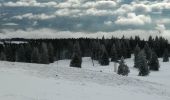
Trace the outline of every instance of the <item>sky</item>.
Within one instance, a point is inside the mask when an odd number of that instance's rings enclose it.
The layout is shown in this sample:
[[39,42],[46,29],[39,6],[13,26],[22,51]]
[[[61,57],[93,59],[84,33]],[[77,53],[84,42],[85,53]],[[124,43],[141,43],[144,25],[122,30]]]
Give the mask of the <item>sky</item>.
[[63,34],[67,32],[67,33],[102,33],[100,32],[107,33],[114,33],[118,31],[128,32],[134,33],[139,31],[139,34],[147,32],[154,31],[160,33],[165,33],[169,32],[170,28],[170,0],[0,0],[0,33],[2,33],[0,36],[6,34],[10,32],[10,37],[13,32],[13,36],[18,35],[19,36],[25,33],[30,34],[26,32],[34,33],[37,32],[36,35],[42,33],[48,36],[47,33],[52,32],[56,34],[59,32]]

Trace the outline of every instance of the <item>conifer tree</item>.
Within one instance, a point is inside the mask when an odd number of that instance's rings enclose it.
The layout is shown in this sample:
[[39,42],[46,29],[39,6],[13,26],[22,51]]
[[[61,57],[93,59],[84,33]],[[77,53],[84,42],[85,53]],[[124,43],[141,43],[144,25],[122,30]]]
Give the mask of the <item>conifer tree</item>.
[[23,46],[21,45],[16,52],[16,61],[19,62],[25,62],[26,58],[25,57],[25,50]]
[[46,43],[42,43],[41,50],[40,59],[40,63],[45,64],[49,64],[49,57],[48,53],[47,44]]
[[50,42],[48,45],[48,52],[49,58],[49,62],[52,63],[54,62],[54,49],[52,44]]
[[99,62],[102,66],[109,65],[109,58],[108,54],[104,45],[102,45],[101,48],[101,54]]
[[149,75],[149,69],[148,64],[146,59],[146,55],[144,51],[143,50],[139,52],[141,53],[138,54],[137,66],[139,70],[139,76],[145,76]]
[[137,44],[134,51],[134,67],[137,68],[138,67],[137,64],[138,55],[140,51],[140,48]]
[[4,52],[1,52],[0,55],[0,60],[2,61],[6,61],[6,56]]
[[26,62],[30,62],[29,63],[31,62],[31,58],[32,48],[30,44],[27,44],[25,47],[25,58]]
[[94,41],[92,45],[92,51],[91,58],[95,60],[99,60],[100,56],[100,45],[99,41]]
[[144,47],[144,50],[146,55],[146,59],[149,60],[151,57],[152,50],[150,48],[147,42]]
[[118,60],[117,51],[114,43],[111,48],[111,61],[117,62],[116,61]]
[[81,68],[82,60],[80,46],[78,40],[74,45],[72,58],[70,63],[70,67],[74,67]]
[[163,62],[169,62],[169,54],[168,49],[165,49],[163,55]]
[[149,61],[149,66],[150,70],[158,71],[160,66],[159,65],[158,57],[154,51],[152,51],[152,55],[150,60]]
[[40,56],[39,51],[37,47],[34,47],[31,55],[31,63],[40,63]]
[[129,72],[129,67],[125,64],[124,59],[124,57],[122,57],[119,63],[118,72],[116,72],[120,75],[122,75],[127,76],[130,71]]

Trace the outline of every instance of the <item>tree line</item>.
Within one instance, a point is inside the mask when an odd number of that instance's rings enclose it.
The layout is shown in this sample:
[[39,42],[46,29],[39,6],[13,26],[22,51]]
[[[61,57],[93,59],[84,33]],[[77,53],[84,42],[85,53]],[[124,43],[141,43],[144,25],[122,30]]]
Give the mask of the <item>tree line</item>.
[[[93,60],[97,60],[101,66],[109,65],[110,61],[115,62],[120,62],[118,72],[119,74],[124,73],[121,75],[126,75],[129,71],[128,66],[124,63],[124,58],[131,58],[131,54],[134,54],[134,67],[139,69],[139,75],[144,76],[149,74],[149,70],[159,70],[159,61],[156,59],[159,57],[163,57],[164,62],[168,61],[170,46],[168,42],[169,41],[162,37],[157,37],[153,38],[152,36],[149,37],[147,41],[146,41],[142,39],[141,40],[139,36],[132,37],[128,39],[123,36],[124,37],[120,38],[113,37],[110,39],[105,39],[104,37],[101,39],[96,38],[96,39],[83,38],[75,39],[23,39],[19,38],[11,39],[1,39],[0,50],[0,60],[16,62],[38,63],[45,64],[53,63],[55,61],[65,59],[71,59],[70,66],[75,67],[81,68],[82,58],[83,57],[91,57],[93,63]],[[13,41],[21,41],[23,42],[16,44],[11,42]],[[125,70],[126,69],[125,73],[123,70]]]

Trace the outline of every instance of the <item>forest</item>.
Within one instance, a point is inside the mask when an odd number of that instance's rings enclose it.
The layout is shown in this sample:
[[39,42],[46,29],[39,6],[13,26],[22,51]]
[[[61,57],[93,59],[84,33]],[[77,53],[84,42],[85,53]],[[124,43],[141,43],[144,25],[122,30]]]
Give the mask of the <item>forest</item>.
[[[24,39],[20,38],[6,39],[1,39],[0,50],[0,60],[6,61],[17,62],[36,63],[43,64],[47,64],[52,63],[55,61],[67,59],[71,59],[70,66],[72,67],[76,67],[81,68],[82,58],[83,57],[91,57],[92,62],[94,61],[92,60],[97,60],[102,66],[109,65],[109,62],[119,62],[121,67],[121,65],[125,67],[127,75],[128,69],[124,63],[124,59],[127,58],[131,58],[131,55],[134,54],[134,66],[135,68],[139,68],[146,67],[145,65],[150,65],[150,70],[159,70],[159,66],[158,57],[163,57],[165,62],[170,60],[168,59],[169,55],[170,45],[166,39],[162,37],[154,37],[154,39],[151,35],[148,40],[140,39],[139,35],[132,38],[128,39],[124,37],[120,38],[112,37],[111,39],[107,39],[106,40],[104,36],[100,39],[98,38],[94,39],[86,38],[73,39],[75,38],[69,39]],[[148,74],[149,72],[145,73],[145,75],[142,71],[139,75],[143,76]],[[144,68],[146,71],[149,67],[148,68]],[[120,72],[121,74],[121,70],[120,68]]]

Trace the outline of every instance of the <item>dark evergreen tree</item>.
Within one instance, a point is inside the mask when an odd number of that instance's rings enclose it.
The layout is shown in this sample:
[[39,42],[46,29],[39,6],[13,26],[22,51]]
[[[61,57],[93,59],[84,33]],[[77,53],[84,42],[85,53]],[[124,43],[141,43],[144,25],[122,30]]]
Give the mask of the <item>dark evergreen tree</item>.
[[74,45],[72,58],[70,63],[70,67],[74,67],[81,68],[82,60],[80,46],[78,40]]
[[139,76],[145,76],[149,75],[149,69],[147,61],[145,52],[143,50],[139,52],[141,53],[138,54],[137,66],[139,70]]
[[102,66],[109,65],[109,58],[108,54],[104,45],[102,45],[101,48],[101,56],[99,62]]
[[163,62],[169,62],[169,54],[168,49],[165,49],[163,55]]
[[27,44],[25,47],[25,61],[30,63],[31,62],[31,58],[32,48],[30,44]]
[[158,71],[160,66],[159,65],[158,57],[154,51],[152,51],[151,59],[149,61],[149,66],[150,70]]
[[50,42],[48,45],[48,52],[49,58],[49,62],[52,63],[54,62],[54,49],[52,44]]
[[144,47],[144,50],[146,55],[146,59],[149,60],[151,57],[152,50],[150,48],[147,42]]
[[16,61],[19,62],[25,62],[26,61],[25,54],[25,50],[23,46],[21,45],[16,52]]
[[119,63],[118,70],[117,74],[118,73],[120,75],[122,75],[127,76],[130,71],[128,66],[125,64],[124,59],[123,57],[122,57]]
[[31,63],[40,63],[40,56],[39,51],[37,47],[34,47],[31,55]]
[[138,57],[138,55],[140,51],[140,48],[137,44],[134,51],[134,67],[137,68],[138,67],[137,63]]
[[6,61],[6,56],[4,52],[1,52],[0,55],[0,60],[2,61]]
[[95,60],[99,60],[100,56],[100,42],[98,41],[94,41],[92,44],[92,51],[91,58]]
[[118,59],[117,52],[115,44],[113,44],[111,48],[111,61],[117,62]]
[[40,59],[40,63],[45,64],[49,64],[49,57],[48,53],[47,44],[46,43],[42,43],[41,50]]

